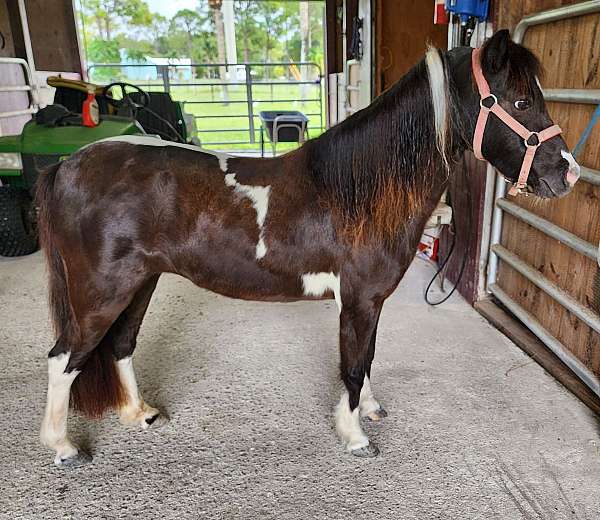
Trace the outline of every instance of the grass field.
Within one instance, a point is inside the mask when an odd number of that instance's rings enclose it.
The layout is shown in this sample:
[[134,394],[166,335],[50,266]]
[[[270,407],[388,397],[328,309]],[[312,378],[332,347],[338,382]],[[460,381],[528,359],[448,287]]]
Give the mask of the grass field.
[[[185,112],[196,115],[197,135],[203,146],[210,149],[234,151],[256,152],[260,150],[260,124],[259,112],[265,110],[297,110],[303,112],[309,119],[309,137],[315,137],[321,133],[325,125],[324,106],[324,94],[322,97],[323,113],[319,104],[321,84],[317,83],[306,85],[289,84],[283,85],[268,85],[253,83],[252,88],[254,123],[254,143],[250,143],[249,121],[246,85],[228,85],[227,90],[228,103],[224,101],[224,87],[220,85],[204,85],[197,79],[197,85],[191,85],[183,81],[177,82],[173,81],[170,92],[173,100],[185,102]],[[117,80],[138,84],[147,91],[163,91],[162,81],[138,81],[120,78]],[[296,143],[282,143],[277,146],[277,153],[295,148]],[[265,133],[265,152],[271,153],[271,145]],[[106,83],[106,80],[97,80],[98,83]],[[324,116],[321,122],[321,112]]]

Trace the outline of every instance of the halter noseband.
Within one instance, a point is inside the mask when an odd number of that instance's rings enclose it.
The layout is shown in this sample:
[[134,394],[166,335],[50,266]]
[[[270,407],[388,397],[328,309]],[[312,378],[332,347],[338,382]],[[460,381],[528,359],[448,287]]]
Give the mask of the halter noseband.
[[495,114],[499,119],[524,140],[526,150],[521,167],[518,180],[509,191],[509,195],[516,195],[527,186],[527,181],[537,148],[545,141],[561,133],[561,128],[557,125],[553,125],[539,132],[531,132],[521,124],[501,107],[496,96],[491,93],[489,85],[482,72],[480,55],[482,50],[478,48],[472,51],[472,67],[480,97],[480,110],[477,121],[473,141],[473,150],[478,160],[485,160],[481,150],[484,132],[490,112]]

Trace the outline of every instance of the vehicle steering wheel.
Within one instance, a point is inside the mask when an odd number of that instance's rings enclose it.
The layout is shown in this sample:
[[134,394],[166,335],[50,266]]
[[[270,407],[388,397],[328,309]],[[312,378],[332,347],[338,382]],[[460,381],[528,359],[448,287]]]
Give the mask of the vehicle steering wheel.
[[[150,99],[148,93],[143,90],[139,87],[135,85],[123,82],[115,82],[103,87],[102,96],[106,99],[107,103],[116,108],[119,109],[126,106],[131,107],[137,110],[145,108],[149,103]],[[119,87],[122,95],[122,99],[115,99],[110,94],[110,90],[114,87]],[[131,96],[131,92],[127,92],[128,88],[133,89],[141,95],[138,101],[134,100]]]

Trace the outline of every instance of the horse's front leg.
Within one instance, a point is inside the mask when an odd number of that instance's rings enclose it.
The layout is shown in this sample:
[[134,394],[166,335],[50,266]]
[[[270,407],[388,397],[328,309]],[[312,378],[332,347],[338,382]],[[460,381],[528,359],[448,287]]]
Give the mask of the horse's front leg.
[[369,351],[372,336],[375,330],[381,307],[381,303],[365,299],[351,304],[344,303],[340,315],[340,333],[341,377],[345,387],[335,413],[336,428],[348,451],[357,456],[366,457],[375,457],[379,452],[378,448],[370,441],[360,426],[360,409],[361,393],[367,372],[367,368],[370,368]]
[[379,421],[388,415],[385,410],[374,397],[371,386],[371,368],[374,357],[378,324],[381,308],[380,306],[375,325],[371,335],[367,357],[366,371],[360,395],[359,407],[361,416],[373,421]]

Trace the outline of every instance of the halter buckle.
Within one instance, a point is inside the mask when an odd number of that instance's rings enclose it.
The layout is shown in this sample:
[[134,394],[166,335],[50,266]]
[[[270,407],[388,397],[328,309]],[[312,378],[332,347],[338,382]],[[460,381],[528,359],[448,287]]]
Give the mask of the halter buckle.
[[[490,93],[489,95],[484,98],[480,98],[480,108],[487,110],[489,110],[496,104],[498,104],[498,100],[496,96],[495,95]],[[491,100],[492,102],[490,106],[489,107],[483,103],[485,102],[483,101],[488,101],[486,100]]]
[[[540,146],[542,142],[538,133],[536,132],[530,132],[529,136],[523,140],[526,147],[531,148],[536,148]],[[536,142],[530,144],[530,140],[534,137]]]

